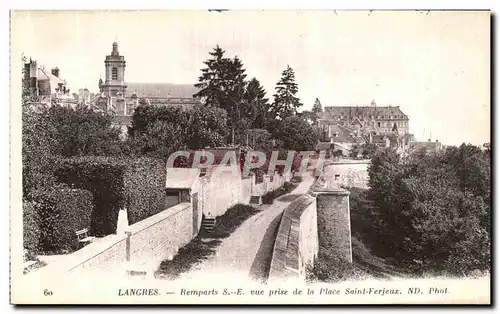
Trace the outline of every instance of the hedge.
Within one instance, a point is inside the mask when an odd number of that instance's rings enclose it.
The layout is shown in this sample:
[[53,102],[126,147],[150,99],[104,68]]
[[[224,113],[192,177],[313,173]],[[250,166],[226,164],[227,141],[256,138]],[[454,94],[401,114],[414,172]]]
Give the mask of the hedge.
[[123,178],[125,170],[125,164],[121,159],[106,157],[87,156],[72,158],[62,160],[60,166],[55,172],[58,182],[67,184],[73,188],[79,188],[89,190],[93,195],[93,201],[94,209],[91,216],[91,221],[90,234],[96,236],[105,236],[116,232],[119,209],[123,207],[124,203],[124,185]]
[[38,224],[38,216],[33,202],[28,202],[24,201],[23,204],[23,248],[28,251],[29,256],[34,257],[38,252],[38,247],[40,236],[40,230]]
[[162,211],[165,209],[165,188],[166,164],[161,159],[147,158],[118,158],[91,156],[64,159],[56,173],[56,176],[59,182],[65,183],[73,187],[84,188],[92,192],[94,205],[90,234],[97,236],[105,236],[116,232],[119,209],[126,207],[128,212],[129,224],[135,223]]
[[165,162],[159,159],[149,158],[139,158],[129,160],[125,174],[124,180],[125,194],[127,201],[126,205],[128,213],[129,224],[133,224],[156,214],[164,210],[165,206],[166,192],[165,193],[166,166]]
[[72,189],[65,185],[57,185],[55,186],[41,190],[37,190],[33,193],[34,205],[37,217],[37,222],[40,233],[38,248],[45,252],[57,252],[61,250],[71,251],[77,247],[78,243],[75,231],[90,227],[92,208],[92,202],[93,196],[88,190]]

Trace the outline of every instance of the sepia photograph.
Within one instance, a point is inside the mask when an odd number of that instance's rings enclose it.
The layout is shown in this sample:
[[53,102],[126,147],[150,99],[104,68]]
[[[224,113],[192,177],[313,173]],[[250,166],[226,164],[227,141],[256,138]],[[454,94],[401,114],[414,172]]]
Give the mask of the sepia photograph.
[[343,304],[491,304],[491,242],[492,238],[490,77],[491,11],[387,10],[90,10],[86,11],[12,10],[10,14],[11,166],[10,243],[11,304]]

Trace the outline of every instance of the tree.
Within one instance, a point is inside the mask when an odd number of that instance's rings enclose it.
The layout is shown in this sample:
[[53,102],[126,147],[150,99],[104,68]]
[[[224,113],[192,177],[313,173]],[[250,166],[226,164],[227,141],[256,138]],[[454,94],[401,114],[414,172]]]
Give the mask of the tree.
[[316,123],[318,118],[320,117],[323,112],[323,108],[321,103],[319,99],[317,98],[316,98],[313,106],[311,111],[314,115],[314,123]]
[[113,116],[106,113],[96,112],[91,109],[83,107],[73,109],[69,107],[57,105],[53,105],[47,110],[43,116],[43,122],[50,126],[53,133],[51,136],[57,144],[53,147],[52,154],[67,157],[89,155],[117,155],[121,154],[122,143],[120,137],[121,131],[113,125]]
[[333,150],[332,156],[336,158],[339,157],[343,156],[343,151],[339,149],[334,151]]
[[33,191],[46,186],[49,186],[55,182],[55,178],[53,176],[53,172],[56,158],[52,153],[57,141],[53,138],[54,132],[52,125],[45,123],[46,107],[37,103],[37,99],[30,96],[28,82],[23,74],[23,82],[22,86],[23,90],[22,99],[22,169],[23,191],[23,196],[29,199]]
[[223,109],[208,107],[203,107],[201,108],[193,109],[190,113],[190,122],[188,128],[188,134],[186,143],[188,148],[197,149],[195,148],[214,147],[224,145],[227,134],[225,124],[226,126],[227,117],[226,113]]
[[246,77],[242,62],[237,56],[232,59],[224,56],[225,51],[217,45],[213,52],[208,53],[214,58],[205,61],[206,68],[201,69],[202,74],[198,79],[199,83],[195,84],[195,87],[200,88],[199,92],[193,95],[193,97],[203,99],[206,105],[222,108],[227,112],[229,126],[234,133],[235,129],[240,127],[239,123],[241,119],[241,107],[244,106],[244,98],[246,83],[245,79]]
[[186,127],[190,122],[190,111],[180,106],[157,106],[145,104],[140,104],[135,110],[132,116],[132,121],[131,126],[128,131],[129,135],[132,136],[136,133],[140,133],[145,132],[148,126],[158,121],[162,121],[183,126],[185,131],[182,135],[182,139],[186,139],[188,131]]
[[295,81],[295,74],[293,69],[287,64],[287,68],[282,72],[282,76],[280,80],[277,84],[275,88],[276,92],[274,95],[274,102],[272,106],[272,111],[274,115],[283,120],[288,117],[296,114],[298,108],[302,106],[302,104],[297,96],[298,90],[298,85]]
[[312,127],[304,120],[296,116],[291,116],[278,123],[273,135],[277,139],[283,142],[283,147],[284,149],[300,151],[310,151],[314,150],[318,142],[318,138],[316,133]]
[[244,101],[243,111],[241,115],[242,118],[245,122],[245,129],[249,128],[254,129],[261,129],[266,128],[269,117],[269,105],[265,90],[261,85],[259,81],[254,77],[248,82],[244,96],[245,103]]
[[419,272],[427,272],[443,274],[467,274],[475,270],[490,270],[490,228],[489,224],[491,215],[489,190],[486,186],[491,175],[488,158],[476,147],[464,144],[459,147],[452,147],[443,152],[428,154],[419,151],[411,153],[407,158],[401,159],[391,148],[376,153],[369,168],[369,198],[374,204],[373,210],[377,223],[375,229],[378,246],[385,256],[391,256],[407,268]]
[[182,149],[184,145],[183,132],[181,125],[161,120],[156,120],[147,125],[143,132],[137,132],[134,136],[129,139],[130,146],[134,148],[136,153],[167,160],[170,155],[176,151]]

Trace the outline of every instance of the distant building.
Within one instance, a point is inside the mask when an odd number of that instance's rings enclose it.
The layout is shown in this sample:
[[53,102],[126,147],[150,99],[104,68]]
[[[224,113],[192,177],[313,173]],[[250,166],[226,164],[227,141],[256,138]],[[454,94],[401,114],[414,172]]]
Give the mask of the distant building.
[[354,129],[360,129],[363,134],[377,134],[387,132],[392,132],[397,130],[399,134],[405,134],[409,133],[409,119],[407,115],[402,112],[399,106],[378,106],[373,100],[370,106],[363,105],[357,106],[329,106],[324,108],[324,112],[322,116],[318,121],[319,128],[327,129],[329,125],[340,125]]
[[25,64],[25,79],[29,84],[30,96],[38,98],[38,102],[50,105],[53,103],[63,103],[74,104],[75,102],[65,80],[61,78],[59,68],[56,67],[51,69],[50,71],[38,65],[37,61],[29,59],[31,60]]
[[175,106],[179,105],[188,108],[190,108],[201,105],[200,101],[191,97],[198,91],[193,85],[185,84],[153,83],[134,83],[125,81],[125,74],[126,62],[124,56],[119,54],[118,45],[115,41],[112,46],[112,50],[111,54],[105,57],[105,80],[99,79],[98,83],[100,94],[95,97],[91,102],[92,107],[115,114],[117,124],[121,126],[124,131],[129,124],[122,124],[130,122],[130,118],[125,118],[131,116],[137,106],[142,103],[164,106]]
[[353,147],[365,144],[371,143],[376,145],[381,148],[386,148],[391,147],[401,154],[407,152],[410,144],[414,139],[413,135],[409,133],[409,119],[407,115],[402,112],[399,106],[378,106],[373,100],[370,106],[335,106],[325,107],[323,114],[318,120],[317,126],[320,139],[320,143],[318,147],[326,148],[326,142],[330,144],[330,151],[341,150],[345,156]]
[[439,140],[433,141],[429,138],[427,142],[414,142],[410,143],[410,151],[415,151],[424,150],[428,153],[441,151],[444,147],[441,142],[437,141]]

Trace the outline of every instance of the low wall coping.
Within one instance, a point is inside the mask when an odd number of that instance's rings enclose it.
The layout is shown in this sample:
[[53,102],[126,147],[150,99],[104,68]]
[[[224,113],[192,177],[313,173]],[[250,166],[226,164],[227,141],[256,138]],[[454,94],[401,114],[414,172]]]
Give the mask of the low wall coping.
[[314,201],[314,197],[307,194],[301,196],[289,204],[284,210],[278,229],[278,231],[273,249],[269,275],[270,279],[277,279],[289,276],[297,276],[301,270],[298,269],[300,256],[299,247],[299,235],[296,223],[300,223],[300,218],[308,206]]
[[183,202],[171,207],[164,210],[152,216],[138,222],[129,226],[126,230],[132,235],[138,232],[148,228],[158,223],[179,212],[191,206],[191,202]]
[[171,216],[185,209],[192,205],[189,203],[181,203],[136,223],[128,227],[127,231],[122,234],[112,234],[98,239],[77,251],[66,255],[61,256],[61,259],[53,264],[47,265],[47,268],[52,269],[56,268],[60,272],[62,268],[66,271],[70,271],[82,264],[103,253],[121,242],[126,240],[127,236],[135,234],[158,223]]
[[323,195],[331,195],[346,196],[350,195],[350,192],[344,189],[340,188],[315,188],[311,190],[311,194],[314,196],[316,196],[320,194]]

